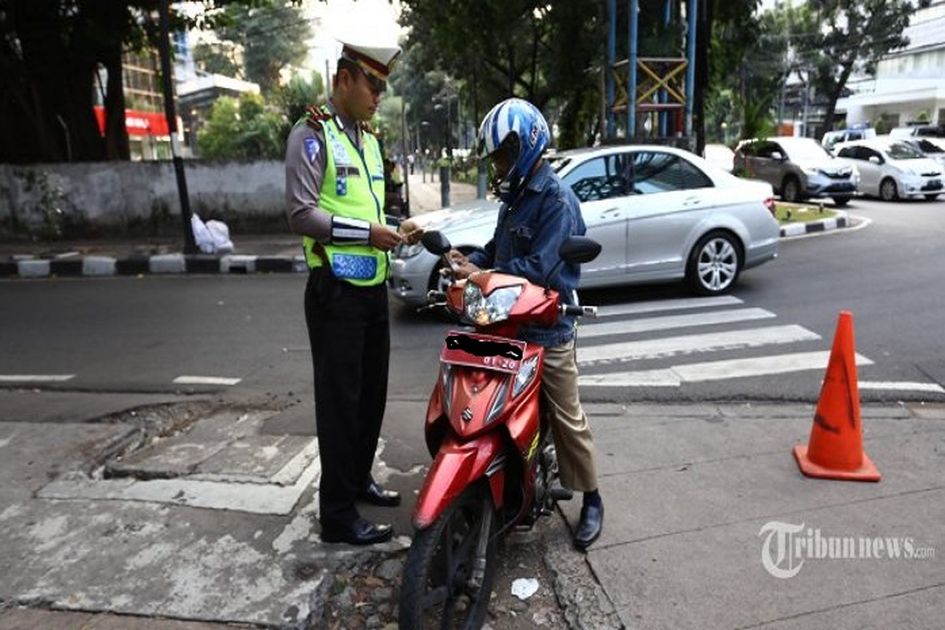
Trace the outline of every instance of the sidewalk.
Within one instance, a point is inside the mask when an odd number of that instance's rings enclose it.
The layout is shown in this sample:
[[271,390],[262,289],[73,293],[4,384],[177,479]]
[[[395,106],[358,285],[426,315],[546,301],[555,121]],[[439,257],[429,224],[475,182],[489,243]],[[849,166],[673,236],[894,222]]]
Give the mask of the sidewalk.
[[[232,234],[235,251],[228,255],[183,255],[184,237],[133,237],[32,243],[26,242],[0,242],[0,277],[39,278],[53,276],[99,276],[153,274],[208,273],[276,273],[303,272],[307,269],[301,249],[300,238],[290,233],[287,226],[284,234]],[[417,171],[410,179],[412,214],[419,214],[440,209],[440,183],[427,176],[425,182]],[[451,182],[451,203],[455,204],[475,199],[475,186]]]
[[[865,448],[884,476],[878,484],[813,480],[800,475],[790,450],[809,436],[813,412],[811,405],[757,405],[749,404],[589,405],[606,513],[604,533],[586,556],[572,550],[557,518],[548,519],[524,549],[543,560],[550,574],[540,577],[540,588],[552,591],[571,627],[685,628],[940,627],[945,597],[945,466],[945,405],[875,406],[864,408]],[[29,392],[0,392],[0,559],[0,629],[30,626],[16,621],[70,613],[47,624],[67,628],[78,613],[95,628],[192,628],[165,619],[297,628],[328,627],[326,608],[347,627],[387,627],[394,622],[405,538],[367,550],[319,543],[316,532],[317,502],[310,487],[317,478],[317,458],[304,431],[311,409],[241,410],[236,419],[208,421],[208,401],[188,399],[191,427],[115,463],[114,453],[152,422],[173,428],[175,414],[154,415],[155,404],[182,400],[63,393],[47,412],[39,412]],[[415,426],[415,435],[385,435],[377,476],[409,498],[405,507],[372,516],[393,518],[398,533],[409,532],[409,499],[421,484],[422,426],[425,401],[391,401],[386,426]],[[536,601],[528,600],[506,615],[498,602],[491,627],[535,627]],[[830,539],[853,538],[853,552],[874,554],[841,558]],[[576,523],[580,501],[561,504],[566,523]],[[928,559],[904,558],[906,548],[933,551]],[[246,500],[253,484],[264,488],[265,499]],[[800,554],[793,561],[778,555],[778,550]],[[513,554],[516,545],[506,545],[500,554]],[[136,414],[120,411],[139,404]],[[509,598],[506,585],[496,597]]]

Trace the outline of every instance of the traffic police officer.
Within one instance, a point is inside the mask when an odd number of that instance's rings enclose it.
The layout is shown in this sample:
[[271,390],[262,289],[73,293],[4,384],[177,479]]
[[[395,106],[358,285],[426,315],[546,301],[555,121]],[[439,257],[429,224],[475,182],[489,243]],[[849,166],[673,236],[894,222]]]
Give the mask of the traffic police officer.
[[379,142],[366,124],[375,113],[389,73],[401,49],[394,47],[370,47],[344,44],[328,104],[311,108],[288,135],[286,170],[287,213],[291,230],[303,237],[303,249],[310,273],[305,292],[305,313],[313,357],[316,421],[321,463],[319,502],[322,541],[373,544],[391,539],[392,527],[363,520],[354,505],[357,500],[381,506],[398,506],[400,494],[381,488],[370,475],[385,408],[388,377],[389,331],[386,282],[389,263],[388,252],[404,240],[400,233],[386,226],[383,210],[385,191],[383,163]]

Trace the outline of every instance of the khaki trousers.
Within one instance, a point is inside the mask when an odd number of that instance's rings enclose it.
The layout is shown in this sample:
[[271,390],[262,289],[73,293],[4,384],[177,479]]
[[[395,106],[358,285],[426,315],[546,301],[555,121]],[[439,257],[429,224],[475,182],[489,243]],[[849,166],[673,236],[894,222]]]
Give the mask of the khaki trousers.
[[588,421],[579,399],[575,343],[574,339],[560,346],[545,349],[544,368],[542,379],[542,393],[551,417],[551,424],[562,485],[575,491],[586,492],[596,490],[598,486],[592,437]]

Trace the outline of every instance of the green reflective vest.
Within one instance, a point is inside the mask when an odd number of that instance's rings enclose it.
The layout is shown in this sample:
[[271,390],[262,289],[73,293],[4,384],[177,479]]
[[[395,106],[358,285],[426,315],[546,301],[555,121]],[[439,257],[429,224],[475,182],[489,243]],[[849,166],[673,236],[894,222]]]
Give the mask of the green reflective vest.
[[[324,178],[319,198],[319,207],[333,215],[385,224],[382,205],[385,193],[383,162],[377,138],[370,132],[362,131],[362,151],[357,148],[325,108],[320,108],[319,123],[324,132],[326,163]],[[313,238],[305,236],[302,241],[308,267],[316,268],[325,264],[324,255],[335,276],[358,286],[373,286],[386,281],[389,265],[387,253],[369,245],[350,245],[318,244]]]

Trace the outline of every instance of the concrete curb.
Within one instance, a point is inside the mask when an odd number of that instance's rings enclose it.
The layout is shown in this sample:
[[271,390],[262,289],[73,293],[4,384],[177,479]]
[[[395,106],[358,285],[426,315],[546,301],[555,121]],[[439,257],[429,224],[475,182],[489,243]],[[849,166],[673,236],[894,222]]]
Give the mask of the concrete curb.
[[19,257],[15,260],[0,261],[0,278],[91,277],[153,275],[208,274],[302,273],[308,271],[304,256],[205,255],[163,254],[150,256],[134,256],[123,258],[103,256],[71,257],[67,259],[46,259],[30,257]]
[[830,231],[842,228],[850,227],[850,222],[848,214],[844,211],[836,211],[837,216],[832,218],[802,223],[789,224],[780,228],[780,238],[800,236],[813,233]]
[[[102,256],[71,256],[67,258],[44,259],[31,256],[17,256],[7,261],[0,261],[0,278],[91,277],[153,275],[207,274],[305,273],[308,269],[304,256],[216,255],[186,255],[177,253],[147,256],[142,255],[117,258]],[[804,223],[789,224],[780,228],[780,238],[787,238],[851,227],[851,222],[847,213],[843,211],[836,211],[837,217]]]

